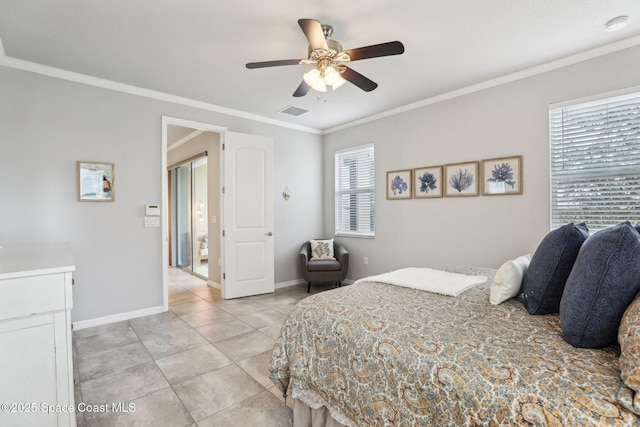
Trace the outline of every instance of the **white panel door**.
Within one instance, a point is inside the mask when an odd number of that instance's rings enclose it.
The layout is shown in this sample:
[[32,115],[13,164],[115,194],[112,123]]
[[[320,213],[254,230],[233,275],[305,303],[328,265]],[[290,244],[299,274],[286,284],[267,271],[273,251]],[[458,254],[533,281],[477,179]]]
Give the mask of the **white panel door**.
[[227,299],[274,292],[274,263],[273,212],[274,208],[273,177],[273,138],[229,132],[225,132],[223,156],[223,188],[223,210],[224,216],[222,297]]

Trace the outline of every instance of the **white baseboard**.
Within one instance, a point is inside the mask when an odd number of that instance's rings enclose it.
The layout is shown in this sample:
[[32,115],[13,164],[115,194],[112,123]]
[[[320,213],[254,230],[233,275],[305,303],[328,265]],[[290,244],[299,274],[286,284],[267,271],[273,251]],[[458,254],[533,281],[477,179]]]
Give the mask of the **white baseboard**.
[[221,290],[221,284],[214,282],[210,280],[208,280],[207,283],[208,285],[217,289]]
[[98,326],[131,319],[149,315],[158,314],[164,312],[163,306],[158,306],[145,309],[122,313],[91,319],[76,322],[72,322],[73,329],[74,331],[96,326]]
[[282,282],[275,283],[274,287],[277,289],[293,286],[305,283],[304,279],[300,278],[301,279],[298,279]]

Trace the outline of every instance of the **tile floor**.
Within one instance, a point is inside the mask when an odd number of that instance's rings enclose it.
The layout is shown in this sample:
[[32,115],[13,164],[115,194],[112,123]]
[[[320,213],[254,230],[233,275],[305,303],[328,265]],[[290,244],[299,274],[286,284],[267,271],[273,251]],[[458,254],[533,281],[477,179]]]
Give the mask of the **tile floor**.
[[[205,281],[178,269],[171,269],[169,273],[170,312],[74,331],[74,367],[76,404],[91,408],[98,407],[96,412],[77,412],[78,426],[122,426],[126,425],[155,426],[289,426],[292,412],[268,378],[268,362],[276,339],[286,315],[297,302],[308,296],[305,283],[281,289],[272,294],[223,301],[218,290],[207,285]],[[99,412],[100,406],[114,403],[135,404],[135,412]],[[312,292],[318,292],[331,287],[313,284]]]

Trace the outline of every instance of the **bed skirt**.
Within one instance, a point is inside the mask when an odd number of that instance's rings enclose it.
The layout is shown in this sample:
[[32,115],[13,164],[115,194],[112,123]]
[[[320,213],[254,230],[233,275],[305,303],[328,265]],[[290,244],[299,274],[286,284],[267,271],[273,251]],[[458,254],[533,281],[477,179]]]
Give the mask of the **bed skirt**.
[[335,420],[331,415],[329,411],[325,406],[318,409],[314,409],[307,405],[299,399],[294,399],[293,418],[293,427],[345,427],[345,425]]
[[293,414],[293,427],[358,427],[352,421],[337,410],[329,407],[317,394],[311,391],[301,391],[293,387],[289,387],[289,395],[294,399]]

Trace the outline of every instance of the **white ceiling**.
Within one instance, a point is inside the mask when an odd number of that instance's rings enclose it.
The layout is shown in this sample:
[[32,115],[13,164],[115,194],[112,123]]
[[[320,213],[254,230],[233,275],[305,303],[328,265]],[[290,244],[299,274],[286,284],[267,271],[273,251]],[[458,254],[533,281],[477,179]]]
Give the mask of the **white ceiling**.
[[[305,127],[324,130],[449,92],[604,46],[640,45],[640,0],[387,0],[353,1],[323,0],[310,1],[290,0],[255,1],[223,0],[0,0],[0,37],[6,56],[162,92]],[[350,67],[380,84],[376,90],[367,93],[350,84],[323,94],[312,91],[304,98],[291,97],[309,66],[300,65],[250,70],[245,68],[246,62],[306,58],[308,43],[297,23],[298,18],[312,18],[334,27],[333,38],[348,49],[397,40],[404,42],[404,55],[356,61]],[[617,32],[604,32],[605,21],[620,15],[629,15],[629,26]],[[312,110],[307,115],[291,117],[276,112],[290,105]]]

